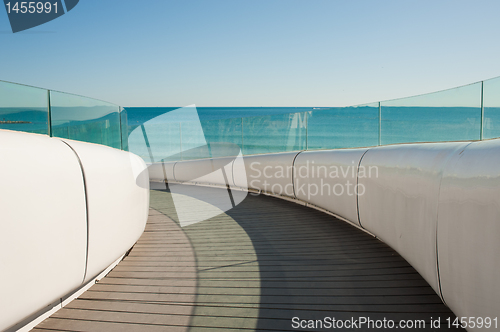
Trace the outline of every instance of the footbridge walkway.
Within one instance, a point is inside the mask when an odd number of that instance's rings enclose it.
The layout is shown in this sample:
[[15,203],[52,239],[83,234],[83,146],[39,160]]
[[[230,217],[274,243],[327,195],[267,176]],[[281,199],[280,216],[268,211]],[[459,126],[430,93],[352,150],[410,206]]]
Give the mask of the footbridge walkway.
[[[164,190],[152,190],[150,215],[145,232],[125,259],[106,276],[77,299],[38,325],[33,331],[203,331],[314,331],[329,330],[329,317],[344,321],[354,321],[366,318],[374,321],[393,320],[397,326],[400,322],[418,327],[422,320],[426,325],[423,330],[447,330],[446,319],[455,317],[421,276],[397,253],[378,239],[332,216],[314,209],[266,195],[248,195],[244,201],[233,209],[204,221],[180,228],[170,192]],[[200,193],[227,195],[227,190],[199,187]],[[431,328],[430,323],[439,319],[443,326]],[[361,331],[368,330],[368,323],[355,330]]]

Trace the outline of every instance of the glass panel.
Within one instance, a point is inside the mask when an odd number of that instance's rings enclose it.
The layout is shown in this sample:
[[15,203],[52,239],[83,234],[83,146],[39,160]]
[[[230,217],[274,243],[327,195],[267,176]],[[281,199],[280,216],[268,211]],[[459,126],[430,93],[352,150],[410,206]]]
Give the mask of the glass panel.
[[[165,108],[150,110],[142,108],[138,108],[134,109],[135,115],[134,114],[133,124],[129,123],[129,131],[128,142],[130,151],[142,157],[147,163],[165,161],[176,161],[184,159],[191,159],[208,158],[208,150],[207,145],[196,107],[191,106],[180,108]],[[185,122],[178,121],[183,119]]]
[[190,160],[199,159],[210,158],[210,154],[205,137],[202,126],[200,121],[193,121],[189,122],[181,122],[181,160]]
[[93,143],[101,144],[120,149],[121,145],[120,122],[119,106],[97,100],[59,92],[50,91],[51,111],[52,136]]
[[417,142],[458,141],[465,140],[478,140],[480,136],[481,94],[481,82],[471,85],[429,94],[390,101],[382,102],[381,144],[387,144]]
[[246,155],[266,153],[303,150],[306,148],[306,134],[307,112],[295,113],[265,116],[243,118],[243,143],[243,153]]
[[175,161],[180,160],[180,123],[167,123],[169,122],[159,123],[154,121],[152,122],[147,122],[139,126],[136,126],[131,132],[128,141],[129,151],[135,153],[145,160],[146,163],[165,161]]
[[228,119],[201,121],[204,134],[209,147],[209,152],[210,156],[215,158],[220,157],[232,156],[233,157],[238,154],[237,150],[241,149],[242,137],[242,118],[230,118]]
[[378,103],[374,103],[352,107],[334,108],[323,110],[311,111],[307,120],[308,150],[362,147],[374,146],[378,145],[379,133],[379,110]]
[[47,90],[11,83],[0,81],[0,129],[19,131],[34,133],[44,134],[48,135],[48,94]]
[[483,93],[484,111],[483,138],[496,138],[500,137],[500,78],[496,78],[490,80],[484,81],[484,89]]
[[120,114],[120,120],[121,140],[121,146],[122,150],[127,151],[129,151],[128,144],[129,129],[128,124],[128,113],[126,109],[122,108],[121,107]]

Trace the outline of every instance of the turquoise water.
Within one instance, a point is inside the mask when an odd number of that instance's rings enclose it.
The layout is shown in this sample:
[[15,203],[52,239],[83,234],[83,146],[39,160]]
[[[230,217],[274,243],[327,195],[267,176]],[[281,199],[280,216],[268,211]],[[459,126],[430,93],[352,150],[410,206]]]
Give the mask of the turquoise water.
[[[273,115],[311,111],[321,109],[328,109],[326,108],[304,107],[197,107],[198,114],[201,121],[216,120],[232,118],[252,117],[269,115]],[[128,114],[128,120],[129,126],[134,127],[139,125],[149,120],[166,113],[180,108],[178,107],[126,107]],[[173,122],[178,122],[183,119],[172,119]]]
[[[146,123],[145,128],[148,138],[148,142],[155,152],[153,157],[144,146],[144,139],[140,138],[141,142],[135,142],[129,138],[130,151],[139,154],[147,161],[199,159],[225,155],[223,150],[212,151],[223,143],[231,143],[240,147],[244,155],[290,151],[366,147],[389,144],[415,142],[464,141],[480,139],[481,125],[481,109],[480,104],[474,107],[385,106],[375,103],[356,107],[332,108],[327,109],[305,108],[198,108],[204,140],[199,138],[199,124],[187,122],[178,122],[181,118],[173,118],[167,122],[148,125],[147,121],[175,108],[128,108],[129,133],[142,124]],[[484,138],[498,137],[500,133],[500,108],[485,108]],[[207,147],[185,151],[192,147],[201,146],[208,142]]]
[[[294,131],[301,131],[301,127],[292,129],[291,124],[298,114],[310,113],[321,108],[306,107],[198,107],[197,111],[203,132],[205,141],[214,147],[215,143],[230,143],[238,145],[242,149],[244,154],[251,154],[305,149],[305,144],[294,138]],[[182,116],[162,117],[162,122],[151,125],[146,125],[148,142],[154,151],[153,160],[176,160],[183,150],[182,160],[190,159],[207,158],[216,153],[214,149],[200,149],[187,151],[190,147],[203,146],[205,142],[198,142],[197,130],[198,126],[194,123],[183,121]],[[127,108],[129,134],[135,129],[150,120],[177,109],[177,107],[153,108]],[[151,161],[150,150],[145,148],[143,138],[139,137],[138,143],[130,136],[129,141],[130,151],[138,154],[146,160]],[[302,124],[303,132],[301,140],[305,142],[305,124]],[[218,156],[226,155],[223,150]]]

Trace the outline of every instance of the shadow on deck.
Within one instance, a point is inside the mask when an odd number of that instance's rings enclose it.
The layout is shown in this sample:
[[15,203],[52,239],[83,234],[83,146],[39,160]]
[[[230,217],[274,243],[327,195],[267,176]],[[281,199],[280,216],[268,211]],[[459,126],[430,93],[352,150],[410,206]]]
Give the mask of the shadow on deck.
[[[400,320],[423,320],[427,324],[422,330],[447,330],[446,317],[455,317],[418,273],[400,256],[385,244],[350,225],[322,212],[272,197],[250,195],[234,209],[205,221],[180,228],[169,191],[153,190],[151,194],[151,213],[146,230],[129,255],[107,276],[70,304],[39,325],[34,331],[243,331],[248,330],[271,331],[301,331],[332,330],[310,328],[294,329],[292,319],[296,317],[302,320],[322,320],[326,317],[350,321],[365,317],[374,320],[394,320],[397,326]],[[215,191],[224,194],[225,190],[199,187],[201,195],[213,195]],[[441,320],[441,328],[430,328],[430,320]],[[355,331],[368,330],[365,325]]]

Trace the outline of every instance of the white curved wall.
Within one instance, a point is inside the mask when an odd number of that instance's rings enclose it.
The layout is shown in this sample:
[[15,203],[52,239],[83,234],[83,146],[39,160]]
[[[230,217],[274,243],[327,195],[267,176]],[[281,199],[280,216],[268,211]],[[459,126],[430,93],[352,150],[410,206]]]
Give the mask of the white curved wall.
[[[146,222],[148,207],[148,177],[143,160],[132,154],[103,146],[53,138],[48,136],[0,130],[0,314],[0,330],[8,329],[71,293],[82,285],[86,273],[88,280],[95,276],[128,250],[140,235]],[[89,245],[87,253],[87,231],[89,231]],[[138,175],[140,187],[135,182]],[[84,181],[82,166],[85,173]]]
[[[242,157],[241,154],[235,158],[223,158],[203,159],[187,161],[181,161],[174,163],[156,163],[150,166],[150,180],[153,182],[164,182],[166,173],[168,181],[182,182],[226,186],[225,177],[226,176],[229,185],[247,189],[255,189],[279,195],[294,197],[293,186],[293,163],[298,152],[247,156]],[[223,168],[225,171],[225,175],[221,172]],[[166,171],[162,171],[164,166]]]
[[[500,140],[495,140],[472,143],[445,169],[439,200],[438,245],[441,288],[445,302],[458,317],[497,317],[500,312],[500,167]],[[479,329],[468,329],[472,331]]]
[[439,287],[437,267],[436,235],[438,211],[439,191],[442,173],[451,155],[464,149],[467,143],[429,143],[425,144],[412,144],[388,146],[373,148],[366,153],[361,162],[363,168],[377,167],[379,176],[359,177],[359,183],[365,187],[366,192],[358,197],[359,203],[359,216],[361,226],[374,234],[402,255],[424,278],[439,295]]
[[[242,156],[240,154],[234,158],[230,157],[176,162],[174,172],[175,183],[170,183],[169,187],[180,224],[183,227],[205,220],[229,210],[244,200],[248,192],[235,187],[233,176],[234,171],[240,172],[244,175],[245,169],[242,163]],[[194,186],[189,186],[179,185],[178,181],[182,184],[187,183],[195,184],[214,185],[220,187],[226,187],[228,190],[227,195],[220,195],[218,189],[213,191],[207,190],[201,192]]]
[[167,181],[175,181],[174,172],[174,167],[176,163],[176,162],[167,162],[163,163],[155,163],[148,165],[148,167],[149,177],[151,181],[159,182],[163,182],[166,177]]
[[249,188],[284,196],[294,197],[293,184],[293,162],[298,152],[259,155],[245,156],[243,158],[245,168],[245,172],[234,171],[234,177],[235,185],[244,188]]
[[0,330],[6,329],[55,301],[63,295],[81,285],[85,271],[87,232],[87,224],[84,187],[80,165],[73,151],[64,143],[46,136],[4,131],[0,132],[0,226]]
[[131,153],[95,144],[65,140],[77,154],[81,162],[85,177],[89,222],[89,238],[87,271],[85,281],[92,279],[124,253],[138,240],[144,229],[147,220],[149,205],[149,179],[144,161],[139,157]]
[[358,166],[362,157],[368,149],[345,149],[346,150],[310,151],[302,152],[297,157],[295,161],[295,168],[294,185],[296,197],[301,200],[308,202],[320,207],[359,225],[358,219],[357,198],[355,190],[357,184]]
[[233,163],[235,158],[215,158],[213,159],[206,159],[176,162],[174,169],[174,176],[176,181],[181,182],[199,183],[208,184],[214,184],[224,186],[228,184],[232,186],[234,183],[232,175],[233,171]]

